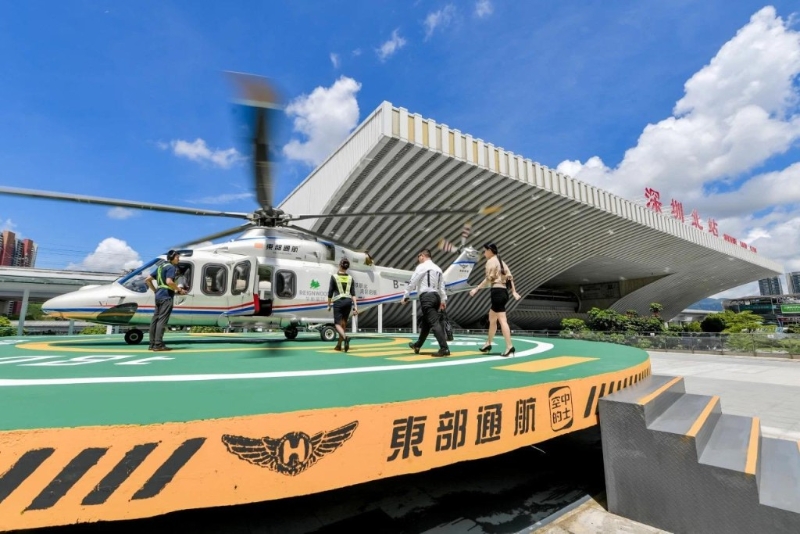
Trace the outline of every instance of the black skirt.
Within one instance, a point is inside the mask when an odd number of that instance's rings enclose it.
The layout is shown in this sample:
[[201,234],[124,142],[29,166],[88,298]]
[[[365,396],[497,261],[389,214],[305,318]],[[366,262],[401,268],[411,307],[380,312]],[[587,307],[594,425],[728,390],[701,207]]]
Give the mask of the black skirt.
[[509,299],[508,293],[507,289],[503,288],[499,288],[491,287],[491,310],[497,313],[506,311],[505,307]]

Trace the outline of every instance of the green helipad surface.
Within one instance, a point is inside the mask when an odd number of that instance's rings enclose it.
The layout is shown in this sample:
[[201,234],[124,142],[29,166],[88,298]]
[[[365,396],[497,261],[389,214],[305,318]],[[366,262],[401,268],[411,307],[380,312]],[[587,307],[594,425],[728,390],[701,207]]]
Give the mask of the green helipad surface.
[[292,342],[277,334],[192,335],[174,333],[166,337],[167,344],[176,350],[156,353],[147,350],[146,342],[135,346],[126,345],[120,336],[96,336],[0,338],[0,430],[175,422],[397,402],[478,392],[487,392],[588,377],[626,369],[649,360],[646,352],[625,346],[569,340],[515,337],[516,357],[501,358],[502,338],[489,355],[478,352],[484,337],[458,337],[451,344],[452,357],[438,358],[431,356],[439,348],[430,340],[417,357],[407,346],[410,337],[397,335],[354,335],[350,353],[333,351],[334,344],[320,341],[316,334],[302,334]]

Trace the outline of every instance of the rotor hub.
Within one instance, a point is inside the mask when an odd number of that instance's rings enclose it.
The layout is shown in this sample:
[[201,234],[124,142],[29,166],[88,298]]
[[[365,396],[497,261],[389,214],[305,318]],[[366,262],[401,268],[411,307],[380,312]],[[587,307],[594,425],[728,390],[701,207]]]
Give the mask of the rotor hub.
[[254,225],[269,227],[286,226],[292,218],[283,212],[283,210],[272,208],[260,208],[249,215],[248,218]]

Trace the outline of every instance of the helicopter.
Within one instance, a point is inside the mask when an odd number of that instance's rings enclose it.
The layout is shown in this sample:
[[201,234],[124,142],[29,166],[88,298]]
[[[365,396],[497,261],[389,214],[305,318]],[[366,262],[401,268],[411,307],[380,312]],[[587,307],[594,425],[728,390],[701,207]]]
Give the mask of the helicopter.
[[[252,152],[254,187],[259,208],[250,213],[230,212],[0,186],[0,194],[193,215],[247,219],[243,224],[172,247],[180,255],[176,283],[183,286],[185,293],[176,293],[168,326],[207,326],[229,328],[279,328],[289,340],[295,339],[301,329],[318,332],[322,341],[334,341],[338,335],[327,307],[328,284],[341,259],[348,258],[360,309],[400,301],[414,271],[376,265],[369,251],[360,250],[293,224],[298,220],[341,217],[411,216],[462,214],[489,215],[500,211],[500,206],[428,211],[401,211],[292,215],[274,207],[272,198],[274,162],[270,161],[270,112],[281,109],[273,86],[263,77],[230,72],[244,94],[236,102],[247,112]],[[76,319],[97,324],[128,327],[123,340],[132,346],[142,342],[145,333],[137,326],[149,326],[155,309],[155,297],[145,283],[145,277],[167,261],[165,253],[109,284],[85,286],[78,290],[50,299],[43,304],[42,310],[49,315],[64,319]],[[449,294],[470,290],[468,279],[479,258],[478,252],[465,244],[469,231],[462,232],[460,248],[448,241],[439,240],[438,249],[459,254],[442,273]],[[238,234],[233,240],[216,244],[211,241]]]

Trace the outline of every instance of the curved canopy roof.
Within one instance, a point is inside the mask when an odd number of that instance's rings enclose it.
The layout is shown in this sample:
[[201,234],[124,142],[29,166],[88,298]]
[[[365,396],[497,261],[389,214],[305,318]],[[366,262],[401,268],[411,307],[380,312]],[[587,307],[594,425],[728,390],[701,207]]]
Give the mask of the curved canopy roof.
[[[668,319],[703,297],[784,271],[778,263],[705,232],[455,130],[384,102],[360,125],[341,146],[286,198],[279,208],[291,214],[458,208],[503,204],[501,213],[472,217],[473,231],[467,243],[477,248],[489,240],[498,245],[501,258],[511,267],[519,293],[529,296],[509,306],[509,319],[520,328],[539,328],[556,324],[564,317],[579,317],[593,306],[648,314],[651,301],[663,304],[662,318]],[[434,261],[444,268],[456,255],[434,249],[441,236],[458,244],[465,217],[461,215],[361,217],[297,221],[299,225],[371,253],[379,265],[411,269],[416,265],[416,252],[424,246],[434,250]],[[488,292],[472,298],[464,294],[454,296],[448,306],[450,318],[463,326],[480,323],[488,309]],[[410,321],[408,308],[392,305],[384,307],[384,326],[406,326]],[[573,296],[572,304],[554,304],[541,296],[550,290]],[[358,317],[362,327],[376,323],[375,310]],[[485,263],[481,261],[470,278],[470,284],[480,283]]]

